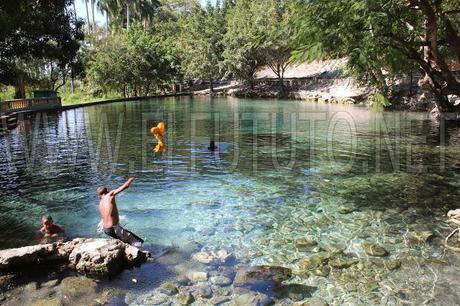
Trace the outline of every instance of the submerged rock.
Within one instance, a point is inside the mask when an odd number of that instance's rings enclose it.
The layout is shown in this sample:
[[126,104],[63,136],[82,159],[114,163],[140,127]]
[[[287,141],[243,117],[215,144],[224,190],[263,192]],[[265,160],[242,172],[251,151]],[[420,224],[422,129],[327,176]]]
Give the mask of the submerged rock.
[[358,260],[356,259],[346,259],[342,258],[338,257],[340,258],[335,258],[335,259],[329,262],[329,265],[334,268],[341,269],[348,268],[353,265],[358,263]]
[[163,284],[162,285],[159,290],[160,292],[169,296],[170,296],[174,295],[178,293],[178,289],[175,283],[173,282],[167,282]]
[[208,275],[207,272],[195,271],[191,271],[187,273],[186,276],[192,283],[196,283],[200,282],[205,281],[208,279]]
[[300,301],[305,299],[311,297],[311,293],[316,290],[316,287],[313,287],[301,284],[286,284],[288,285],[283,285],[279,288],[276,291],[279,297],[283,298],[286,297],[294,301]]
[[318,267],[312,271],[313,274],[317,276],[326,277],[328,276],[331,270],[331,268],[329,266],[325,265]]
[[34,302],[33,302],[32,306],[61,306],[64,304],[57,298],[45,298],[41,299],[38,299]]
[[232,284],[232,280],[225,276],[220,275],[212,277],[211,276],[210,280],[212,284],[220,286],[227,286],[231,284]]
[[194,295],[195,298],[203,298],[207,299],[213,296],[213,292],[210,286],[206,284],[203,284],[193,288],[192,295]]
[[330,255],[324,252],[320,252],[320,253],[304,258],[299,261],[299,265],[300,269],[307,270],[312,270],[320,267],[324,265],[329,261]]
[[85,277],[68,277],[63,279],[61,283],[61,290],[63,295],[70,303],[77,300],[83,296],[96,296],[97,283],[93,280]]
[[272,305],[274,304],[273,300],[266,295],[261,293],[252,292],[248,292],[238,296],[230,303],[230,305],[235,306],[261,306]]
[[289,279],[292,275],[291,269],[283,267],[275,266],[257,266],[253,267],[243,267],[238,269],[234,281],[234,286],[238,286],[243,287],[247,286],[250,287],[255,284],[259,284],[264,281],[267,282],[271,282],[275,284],[279,284],[285,280]]
[[408,235],[409,240],[412,242],[419,243],[425,243],[427,242],[435,236],[433,232],[429,231],[422,231],[420,232],[410,232]]
[[400,268],[401,266],[401,261],[399,260],[388,260],[384,262],[384,266],[388,269],[391,270],[395,270]]
[[314,240],[306,238],[300,238],[295,241],[295,243],[296,247],[300,250],[307,250],[316,247],[318,244],[318,242]]
[[229,302],[231,299],[229,297],[225,296],[215,296],[217,297],[213,297],[209,302],[213,305],[220,305],[224,303]]
[[358,210],[356,207],[352,206],[341,206],[343,207],[339,207],[337,211],[340,214],[349,214]]
[[194,259],[199,262],[205,264],[210,264],[214,265],[219,264],[224,264],[234,258],[233,254],[229,253],[225,250],[220,250],[216,252],[200,252],[193,255],[193,259]]
[[323,299],[319,297],[313,297],[304,301],[299,304],[296,305],[298,306],[329,306],[329,304]]
[[180,305],[188,305],[194,302],[195,300],[193,296],[188,292],[182,292],[178,294],[176,299],[176,303]]
[[367,255],[371,256],[382,257],[386,256],[389,254],[387,250],[383,247],[375,243],[374,243],[366,241],[361,244],[361,245]]

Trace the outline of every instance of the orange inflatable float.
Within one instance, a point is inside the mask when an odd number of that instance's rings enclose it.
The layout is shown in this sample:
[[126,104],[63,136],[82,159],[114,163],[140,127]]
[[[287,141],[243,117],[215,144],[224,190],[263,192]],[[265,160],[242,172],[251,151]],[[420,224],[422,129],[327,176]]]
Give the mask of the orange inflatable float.
[[162,153],[166,151],[166,145],[164,142],[163,136],[165,131],[165,126],[163,122],[161,122],[156,126],[151,128],[150,131],[153,135],[157,141],[158,143],[154,149],[154,152],[158,153]]

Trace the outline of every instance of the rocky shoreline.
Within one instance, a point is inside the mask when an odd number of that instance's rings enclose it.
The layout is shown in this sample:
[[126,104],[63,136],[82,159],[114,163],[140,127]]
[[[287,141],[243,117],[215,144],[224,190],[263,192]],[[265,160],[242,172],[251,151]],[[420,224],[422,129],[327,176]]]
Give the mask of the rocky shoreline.
[[288,82],[284,86],[281,91],[279,84],[272,82],[266,82],[263,80],[258,80],[256,85],[252,88],[237,83],[233,83],[229,85],[214,88],[213,93],[208,90],[195,91],[193,94],[199,96],[229,96],[239,98],[283,99],[302,100],[307,100],[315,102],[346,104],[358,104],[366,101],[370,94],[368,90],[356,86],[351,79],[339,79],[310,79]]
[[119,274],[122,270],[147,261],[151,256],[146,252],[117,240],[111,239],[77,238],[67,242],[60,242],[48,244],[42,244],[0,251],[0,271],[4,271],[8,272],[17,270],[32,269],[45,265],[60,265],[64,264],[69,268],[82,274],[100,278],[109,278]]

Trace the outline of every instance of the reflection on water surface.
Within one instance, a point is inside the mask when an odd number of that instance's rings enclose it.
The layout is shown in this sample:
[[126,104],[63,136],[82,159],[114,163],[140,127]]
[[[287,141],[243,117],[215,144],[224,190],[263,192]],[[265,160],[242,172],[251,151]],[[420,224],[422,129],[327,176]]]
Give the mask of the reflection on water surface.
[[[172,99],[109,104],[40,115],[21,122],[18,128],[0,140],[0,210],[1,248],[15,247],[34,243],[34,232],[39,225],[41,215],[49,214],[73,236],[102,236],[95,227],[99,221],[95,188],[101,185],[115,187],[131,174],[137,178],[132,187],[118,198],[118,203],[123,225],[144,237],[149,246],[173,247],[175,251],[164,258],[165,273],[155,280],[150,271],[161,269],[149,265],[125,273],[117,280],[100,285],[121,292],[135,290],[125,281],[135,277],[141,280],[136,286],[143,292],[151,290],[162,281],[195,267],[188,259],[198,251],[227,250],[235,255],[237,265],[254,265],[265,264],[288,267],[295,273],[288,282],[316,287],[315,294],[336,305],[399,304],[403,303],[445,305],[459,303],[458,258],[441,247],[442,239],[452,228],[443,222],[445,213],[459,204],[460,135],[458,127],[432,123],[424,113],[373,113],[362,107],[312,104],[306,102],[176,98]],[[168,151],[161,155],[152,152],[155,142],[148,129],[160,121],[166,121]],[[383,246],[390,254],[384,258],[368,256],[362,242]],[[431,234],[426,242],[413,238],[425,231]],[[310,259],[316,255],[321,257],[319,266],[312,268]],[[207,150],[213,140],[218,150]]]

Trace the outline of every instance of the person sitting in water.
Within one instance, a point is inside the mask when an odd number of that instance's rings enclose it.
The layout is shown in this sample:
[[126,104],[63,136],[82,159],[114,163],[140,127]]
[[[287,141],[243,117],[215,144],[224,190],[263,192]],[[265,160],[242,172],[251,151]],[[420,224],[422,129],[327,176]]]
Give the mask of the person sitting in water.
[[104,233],[107,235],[120,240],[136,247],[141,247],[144,241],[140,238],[131,232],[123,228],[119,224],[119,215],[117,207],[115,200],[116,195],[129,188],[134,179],[133,177],[129,177],[127,181],[123,185],[116,189],[110,191],[105,187],[99,187],[97,190],[100,199],[99,206],[99,211],[102,218],[103,228]]
[[55,241],[63,240],[65,235],[65,233],[64,228],[56,224],[54,224],[52,217],[49,215],[45,215],[42,217],[41,224],[42,226],[39,231],[39,238],[42,239],[42,242],[47,243]]

